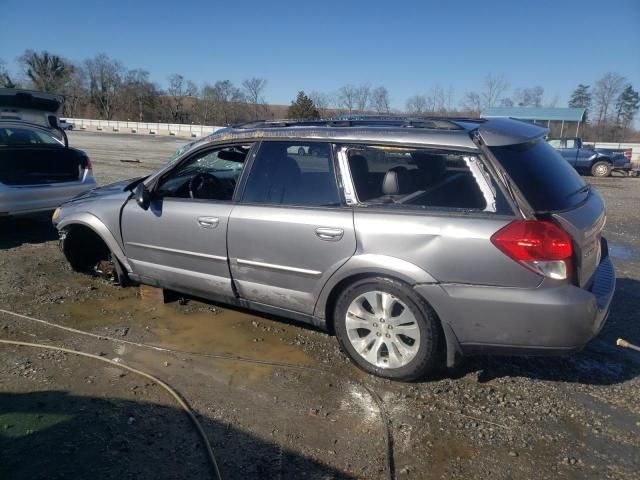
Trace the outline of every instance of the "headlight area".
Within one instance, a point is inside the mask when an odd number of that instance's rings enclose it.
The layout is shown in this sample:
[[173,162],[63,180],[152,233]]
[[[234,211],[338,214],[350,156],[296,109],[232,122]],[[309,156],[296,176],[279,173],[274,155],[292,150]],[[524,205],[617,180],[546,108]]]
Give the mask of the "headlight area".
[[61,210],[61,207],[57,207],[59,208],[56,208],[52,215],[52,222],[55,223],[60,214]]

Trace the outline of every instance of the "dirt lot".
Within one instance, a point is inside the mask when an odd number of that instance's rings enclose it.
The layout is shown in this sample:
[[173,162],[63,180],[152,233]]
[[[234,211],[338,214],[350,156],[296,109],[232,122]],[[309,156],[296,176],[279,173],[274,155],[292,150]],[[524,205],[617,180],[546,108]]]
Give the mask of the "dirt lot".
[[[563,478],[637,478],[640,470],[640,354],[615,347],[615,339],[622,336],[640,344],[640,218],[640,179],[616,177],[594,181],[610,207],[606,232],[620,279],[611,315],[601,335],[579,354],[566,358],[533,359],[501,357],[467,359],[456,371],[442,370],[433,380],[412,384],[393,383],[365,375],[350,364],[329,335],[301,325],[194,301],[162,303],[157,291],[115,287],[108,281],[71,272],[59,252],[55,233],[46,221],[18,220],[0,226],[0,308],[123,341],[100,340],[0,312],[0,338],[47,343],[98,354],[150,372],[177,388],[195,409],[214,448],[224,478],[385,478],[387,458],[386,430],[376,397],[381,398],[391,432],[394,468],[396,478],[460,479]],[[0,479],[79,478],[194,479],[211,477],[203,448],[187,418],[158,385],[132,373],[83,357],[19,347],[0,346]],[[160,165],[183,141],[174,139],[71,132],[70,142],[90,153],[99,183],[142,174]],[[157,351],[124,341],[165,347],[176,352]]]

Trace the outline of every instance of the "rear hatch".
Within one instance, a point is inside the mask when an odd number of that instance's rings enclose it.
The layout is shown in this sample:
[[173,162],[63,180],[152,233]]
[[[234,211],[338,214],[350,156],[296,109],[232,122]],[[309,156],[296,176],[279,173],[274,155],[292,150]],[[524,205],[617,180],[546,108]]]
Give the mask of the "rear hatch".
[[517,143],[506,143],[508,136],[508,125],[504,124],[505,131],[503,135],[495,136],[495,129],[487,135],[480,134],[492,153],[533,211],[537,218],[554,220],[572,237],[575,253],[574,258],[575,278],[580,287],[587,287],[601,260],[601,235],[606,219],[606,211],[604,203],[599,194],[561,157],[559,153],[544,141],[543,136],[547,130],[531,125],[520,129]]
[[64,96],[49,93],[18,89],[0,88],[0,120],[20,120],[39,125],[48,128],[56,126],[64,104]]

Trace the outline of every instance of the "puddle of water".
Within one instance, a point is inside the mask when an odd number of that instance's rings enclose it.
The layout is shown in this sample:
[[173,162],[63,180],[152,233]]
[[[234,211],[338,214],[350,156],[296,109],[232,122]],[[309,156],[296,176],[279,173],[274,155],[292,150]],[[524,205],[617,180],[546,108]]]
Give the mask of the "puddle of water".
[[626,260],[635,258],[637,255],[635,251],[631,248],[624,245],[619,244],[609,243],[608,247],[610,255],[617,258]]
[[52,313],[64,314],[63,323],[71,327],[114,336],[122,335],[123,339],[141,342],[172,349],[197,353],[228,354],[295,364],[312,364],[311,359],[300,349],[290,345],[288,341],[292,336],[284,324],[233,310],[228,310],[192,300],[185,307],[177,302],[165,304],[148,291],[137,297],[135,289],[126,289],[116,298],[92,298],[82,303],[51,304]]

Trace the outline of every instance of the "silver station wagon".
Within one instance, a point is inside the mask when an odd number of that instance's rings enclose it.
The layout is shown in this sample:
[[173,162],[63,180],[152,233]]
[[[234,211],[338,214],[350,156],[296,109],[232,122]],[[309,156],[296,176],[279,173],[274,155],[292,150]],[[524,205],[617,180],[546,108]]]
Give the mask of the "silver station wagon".
[[101,187],[64,204],[54,215],[64,253],[75,270],[90,271],[105,260],[112,262],[120,283],[143,283],[195,296],[311,323],[335,334],[343,350],[365,371],[391,379],[413,380],[425,377],[437,364],[455,365],[463,356],[481,353],[532,354],[561,354],[579,350],[602,329],[615,288],[615,274],[602,233],[606,215],[602,198],[543,140],[547,129],[515,120],[397,119],[300,122],[257,122],[225,129],[180,149],[166,166],[151,176]]

